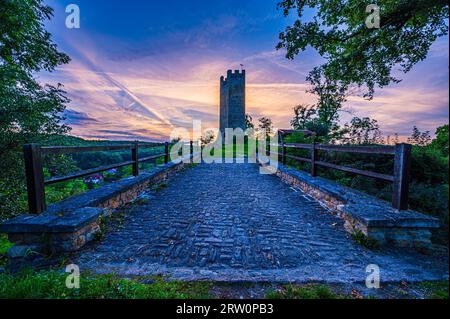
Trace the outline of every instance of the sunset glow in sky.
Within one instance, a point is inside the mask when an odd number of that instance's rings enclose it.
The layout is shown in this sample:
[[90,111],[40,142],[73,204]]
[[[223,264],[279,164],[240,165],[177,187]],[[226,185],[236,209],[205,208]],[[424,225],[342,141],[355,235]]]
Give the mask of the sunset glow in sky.
[[[39,75],[41,81],[50,83],[61,82],[72,100],[66,113],[73,135],[89,138],[166,140],[175,127],[192,128],[192,120],[202,120],[204,129],[218,127],[219,79],[229,69],[238,69],[242,63],[247,73],[247,112],[256,119],[262,116],[270,117],[277,128],[288,128],[294,106],[301,103],[314,103],[314,97],[306,93],[305,77],[314,66],[321,64],[321,59],[314,51],[307,51],[292,61],[285,59],[284,52],[275,50],[279,32],[292,22],[292,18],[284,18],[281,12],[276,10],[276,1],[266,0],[214,0],[166,1],[130,0],[126,1],[86,0],[49,0],[45,2],[55,9],[55,17],[47,26],[59,48],[72,58],[71,64],[59,67],[55,73]],[[343,123],[353,116],[369,116],[379,121],[384,136],[398,133],[402,136],[409,135],[414,124],[420,129],[434,131],[438,126],[448,123],[448,37],[438,40],[433,46],[427,59],[418,64],[410,73],[401,76],[402,82],[378,91],[373,101],[366,101],[359,97],[351,97],[344,107],[352,113],[342,113]],[[67,29],[65,25],[65,7],[72,2],[80,6],[81,13],[81,29]]]

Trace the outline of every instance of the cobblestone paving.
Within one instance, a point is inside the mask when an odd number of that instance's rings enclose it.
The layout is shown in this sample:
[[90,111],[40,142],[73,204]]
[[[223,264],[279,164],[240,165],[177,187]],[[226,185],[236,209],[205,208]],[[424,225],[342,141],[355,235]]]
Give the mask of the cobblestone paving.
[[90,246],[78,256],[76,262],[84,269],[89,269],[99,273],[117,273],[123,275],[168,275],[172,278],[189,280],[198,279],[233,281],[310,281],[347,282],[364,281],[367,275],[365,271],[368,264],[377,264],[381,269],[382,280],[397,281],[404,279],[410,281],[426,279],[440,279],[448,277],[448,258],[390,249],[372,252],[353,242],[343,228],[343,222],[329,212],[313,199],[283,183],[275,176],[259,174],[259,167],[254,164],[202,164],[180,172],[170,180],[166,188],[146,194],[144,203],[128,206],[123,223],[107,234],[101,242]]

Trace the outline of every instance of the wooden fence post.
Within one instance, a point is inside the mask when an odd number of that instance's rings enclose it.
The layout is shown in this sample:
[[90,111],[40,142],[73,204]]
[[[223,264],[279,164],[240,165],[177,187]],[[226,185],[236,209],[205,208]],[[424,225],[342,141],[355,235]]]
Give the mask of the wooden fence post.
[[192,139],[190,142],[190,154],[193,159],[194,150],[194,147]]
[[139,174],[139,159],[138,154],[139,142],[137,141],[135,141],[134,145],[133,145],[131,150],[132,152],[133,170],[133,176],[138,176]]
[[410,177],[411,155],[412,145],[403,143],[396,145],[395,153],[394,168],[394,178],[393,187],[392,206],[399,210],[407,210],[408,208],[409,179]]
[[286,153],[287,149],[285,145],[283,138],[282,140],[282,164],[285,165],[286,165],[287,158],[286,157]]
[[316,177],[317,175],[317,167],[316,162],[317,156],[316,141],[314,137],[312,144],[311,145],[311,175],[312,177]]
[[26,176],[28,198],[29,214],[40,214],[44,212],[46,208],[44,178],[43,173],[42,156],[40,146],[36,144],[28,144],[23,146],[25,168]]
[[165,152],[164,161],[166,165],[169,161],[169,143],[167,142],[165,142]]

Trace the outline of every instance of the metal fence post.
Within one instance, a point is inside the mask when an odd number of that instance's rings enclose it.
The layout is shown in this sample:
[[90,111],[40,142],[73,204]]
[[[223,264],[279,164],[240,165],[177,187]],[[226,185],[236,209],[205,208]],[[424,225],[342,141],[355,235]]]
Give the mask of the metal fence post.
[[412,145],[403,143],[401,144],[397,144],[395,149],[394,172],[393,192],[392,201],[392,206],[399,210],[407,210],[408,208],[409,179],[410,177],[411,155]]
[[312,177],[316,177],[317,175],[317,168],[316,164],[317,154],[316,144],[316,140],[314,139],[311,145],[311,175]]
[[40,146],[36,144],[28,144],[23,146],[25,168],[26,176],[28,198],[29,214],[40,214],[44,212],[46,208],[44,178],[43,173],[42,156]]
[[138,154],[139,142],[137,141],[135,141],[134,146],[133,144],[131,151],[132,149],[133,172],[133,175],[136,176],[140,175],[139,174],[139,159]]
[[166,165],[169,161],[169,143],[167,142],[165,142],[165,151],[164,162]]

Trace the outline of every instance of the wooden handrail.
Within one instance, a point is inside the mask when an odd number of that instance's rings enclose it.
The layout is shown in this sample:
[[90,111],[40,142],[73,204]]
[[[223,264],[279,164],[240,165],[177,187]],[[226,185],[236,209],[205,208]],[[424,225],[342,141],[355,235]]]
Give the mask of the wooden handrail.
[[84,170],[83,171],[64,176],[60,177],[54,177],[45,181],[45,185],[49,185],[69,180],[87,176],[97,173],[110,170],[113,169],[122,167],[134,164],[134,161],[127,161],[125,162],[121,162],[121,163],[104,166],[103,166],[96,168]]
[[[95,174],[101,172],[130,165],[132,165],[134,177],[139,175],[139,163],[145,162],[162,157],[164,157],[164,162],[167,164],[169,160],[169,143],[140,143],[137,141],[129,144],[109,145],[81,146],[42,146],[35,144],[28,144],[23,147],[27,186],[29,214],[39,214],[45,211],[46,207],[45,192],[45,186]],[[44,181],[43,172],[43,156],[48,155],[73,154],[78,153],[106,151],[115,151],[117,150],[130,150],[132,160],[119,163],[89,169],[64,176],[53,177]],[[143,158],[139,158],[139,148],[155,148],[164,146],[164,153],[158,154]]]
[[40,147],[43,155],[50,155],[69,154],[89,152],[106,151],[120,150],[131,149],[136,146],[132,144],[126,144],[124,145],[116,145],[94,146],[58,146]]
[[[331,145],[317,144],[314,142],[310,144],[300,143],[285,143],[281,140],[281,145],[276,145],[284,150],[281,155],[283,164],[286,164],[286,158],[290,158],[296,160],[311,163],[311,176],[316,176],[317,172],[316,166],[320,166],[338,170],[359,175],[386,181],[393,183],[392,206],[397,209],[402,210],[408,209],[408,192],[410,168],[411,156],[411,144],[398,144],[394,146],[377,145],[371,146],[335,145]],[[383,174],[325,162],[321,161],[317,161],[317,151],[358,153],[367,154],[394,155],[394,175],[389,175]],[[310,151],[310,159],[286,154],[286,148],[306,149]]]

